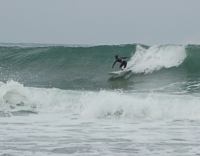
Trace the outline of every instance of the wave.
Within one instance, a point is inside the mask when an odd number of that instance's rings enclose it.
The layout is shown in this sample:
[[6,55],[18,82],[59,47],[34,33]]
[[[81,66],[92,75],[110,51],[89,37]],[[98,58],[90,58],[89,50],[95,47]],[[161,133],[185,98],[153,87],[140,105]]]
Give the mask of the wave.
[[136,73],[151,73],[155,71],[159,70],[163,68],[167,68],[177,67],[183,64],[187,65],[192,62],[193,65],[198,64],[198,60],[200,56],[200,46],[196,45],[189,45],[185,46],[181,45],[169,45],[149,46],[137,44],[128,45],[105,45],[99,46],[81,47],[51,46],[44,45],[44,47],[34,45],[34,47],[24,47],[10,46],[12,47],[4,46],[0,46],[1,62],[1,68],[6,67],[6,66],[12,69],[29,69],[36,70],[41,69],[41,64],[44,70],[51,69],[70,69],[81,70],[82,65],[91,69],[95,66],[96,67],[101,66],[106,67],[110,67],[114,61],[115,54],[118,54],[120,56],[131,56],[128,66],[131,67],[132,71]]
[[41,113],[62,113],[72,118],[77,117],[77,118],[102,119],[127,120],[136,121],[144,121],[167,120],[200,120],[200,115],[198,110],[200,109],[200,98],[198,97],[182,95],[170,95],[158,93],[143,93],[125,92],[121,90],[110,91],[106,90],[96,91],[80,91],[64,90],[53,88],[50,89],[44,88],[24,87],[23,85],[13,81],[8,82],[0,84],[0,116],[6,116],[27,115]]
[[[129,85],[132,80],[140,76],[140,78],[147,82],[149,77],[145,79],[144,75],[153,75],[154,79],[160,78],[165,75],[164,79],[171,80],[172,84],[176,79],[180,79],[180,81],[196,79],[194,80],[196,81],[200,74],[200,65],[199,61],[200,57],[200,46],[196,45],[166,45],[150,46],[139,44],[129,44],[125,45],[112,45],[90,46],[66,46],[48,45],[20,46],[0,46],[0,81],[5,82],[12,80],[16,81],[27,86],[51,88],[54,87],[62,89],[82,90],[83,89],[89,90],[110,89],[116,88],[117,84],[121,88],[132,88]],[[117,53],[120,56],[131,56],[130,60],[128,60],[128,66],[132,72],[127,76],[117,80],[117,82],[109,79],[109,75],[107,73],[113,70],[118,70],[119,64],[116,64],[114,69],[111,68],[114,61],[114,57]],[[156,75],[161,72],[160,76]]]

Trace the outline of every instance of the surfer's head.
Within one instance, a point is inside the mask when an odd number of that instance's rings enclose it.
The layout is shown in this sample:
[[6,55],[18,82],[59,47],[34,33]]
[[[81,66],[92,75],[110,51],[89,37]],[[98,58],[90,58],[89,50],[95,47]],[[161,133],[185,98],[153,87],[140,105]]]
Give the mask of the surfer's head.
[[115,59],[118,59],[118,55],[115,55]]

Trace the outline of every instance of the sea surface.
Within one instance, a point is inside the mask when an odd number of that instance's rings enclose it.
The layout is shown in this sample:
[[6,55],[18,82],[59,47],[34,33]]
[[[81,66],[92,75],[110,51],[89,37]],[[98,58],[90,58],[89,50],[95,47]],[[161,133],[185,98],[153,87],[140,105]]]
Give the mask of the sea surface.
[[[0,156],[54,156],[63,155],[86,156],[154,156],[158,155],[169,156],[183,156],[200,155],[200,45],[160,45],[150,46],[142,44],[102,45],[60,45],[38,44],[22,44],[0,43]],[[111,77],[108,72],[120,70],[117,62],[112,70],[115,54],[124,57],[128,57],[128,68],[132,71],[116,77]]]

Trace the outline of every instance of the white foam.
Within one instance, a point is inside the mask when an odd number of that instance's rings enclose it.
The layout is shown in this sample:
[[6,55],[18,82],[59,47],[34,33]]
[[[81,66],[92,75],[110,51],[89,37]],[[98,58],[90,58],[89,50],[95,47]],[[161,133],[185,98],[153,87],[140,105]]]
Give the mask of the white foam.
[[[200,111],[200,99],[197,97],[191,97],[183,95],[170,95],[154,93],[130,93],[119,91],[106,91],[104,90],[96,92],[92,91],[78,91],[62,90],[54,88],[50,89],[40,88],[32,88],[26,87],[16,82],[11,81],[6,84],[1,83],[0,88],[0,110],[11,111],[19,110],[24,108],[35,111],[39,113],[64,113],[71,116],[76,115],[82,118],[107,118],[120,119],[143,120],[147,120],[184,119],[188,119],[199,120],[200,116],[198,112]],[[12,105],[13,106],[12,110],[8,108]]]
[[186,56],[185,46],[173,45],[153,46],[148,49],[146,49],[142,47],[139,45],[137,45],[135,54],[133,55],[131,59],[128,63],[128,65],[134,73],[151,73],[154,71],[160,70],[162,68],[170,68],[179,66],[183,62],[187,55]]

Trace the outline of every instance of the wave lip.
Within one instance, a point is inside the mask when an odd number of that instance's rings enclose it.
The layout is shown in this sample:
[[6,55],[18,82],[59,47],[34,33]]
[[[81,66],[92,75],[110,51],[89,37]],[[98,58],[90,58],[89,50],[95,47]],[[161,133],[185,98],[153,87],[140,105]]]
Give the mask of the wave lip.
[[134,54],[129,62],[129,66],[134,73],[151,73],[155,71],[157,71],[163,68],[167,68],[177,67],[181,64],[182,64],[185,59],[187,56],[185,49],[185,46],[173,45],[167,45],[157,46],[153,46],[148,49],[146,49],[142,47],[139,45],[137,45],[135,54]]

